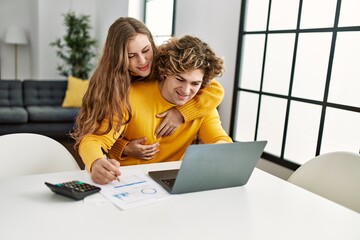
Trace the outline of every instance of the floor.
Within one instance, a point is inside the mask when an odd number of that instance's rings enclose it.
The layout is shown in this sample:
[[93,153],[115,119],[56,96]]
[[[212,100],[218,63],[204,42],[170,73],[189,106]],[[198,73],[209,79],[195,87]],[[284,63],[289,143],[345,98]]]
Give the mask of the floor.
[[[257,169],[258,168],[273,175],[278,177],[286,181],[289,177],[293,172],[294,171],[264,159],[260,159],[257,165]],[[70,139],[58,139],[59,142],[63,144],[74,157],[79,165],[81,169],[84,169],[84,165],[80,157],[73,147],[74,143],[74,141]]]

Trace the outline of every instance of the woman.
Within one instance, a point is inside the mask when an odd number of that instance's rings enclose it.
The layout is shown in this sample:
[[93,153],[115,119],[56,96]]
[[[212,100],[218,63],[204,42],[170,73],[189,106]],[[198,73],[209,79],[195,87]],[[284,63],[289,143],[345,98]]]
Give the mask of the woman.
[[[113,150],[113,156],[116,156],[116,147],[113,147],[119,138],[123,127],[131,118],[131,111],[128,99],[128,93],[131,83],[137,81],[144,81],[150,79],[154,70],[153,59],[156,54],[156,47],[150,32],[142,22],[129,17],[118,19],[110,26],[102,54],[95,70],[90,79],[88,89],[83,98],[83,103],[75,123],[75,128],[72,135],[76,141],[75,146],[84,162],[91,163],[101,158],[100,164],[96,170],[106,175],[113,173],[119,175],[119,162],[114,159],[104,159],[103,151]],[[174,132],[175,128],[183,122],[195,119],[205,114],[204,109],[212,110],[221,102],[223,95],[223,89],[216,81],[212,81],[211,86],[202,90],[198,96],[185,105],[164,113],[160,113],[159,117],[165,117],[154,133],[159,137],[164,137]],[[137,146],[149,149],[154,152],[159,144]],[[93,171],[90,163],[86,170]],[[81,144],[84,138],[88,139],[85,144]],[[122,153],[118,153],[119,158]]]

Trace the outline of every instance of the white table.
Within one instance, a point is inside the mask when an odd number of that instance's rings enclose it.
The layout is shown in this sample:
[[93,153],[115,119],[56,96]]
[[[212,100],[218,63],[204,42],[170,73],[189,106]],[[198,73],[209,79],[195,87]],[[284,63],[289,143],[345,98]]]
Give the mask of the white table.
[[[0,179],[0,239],[8,240],[15,239],[52,239],[70,239],[107,239],[111,240],[120,239],[126,240],[159,239],[173,240],[180,239],[198,240],[203,239],[210,240],[251,239],[313,239],[340,240],[360,239],[360,214],[318,196],[260,170],[256,168],[247,185],[240,187],[178,195],[161,203],[124,211],[109,203],[100,205],[81,201],[76,201],[54,194],[44,185],[45,181],[56,183],[76,179],[81,180],[88,173],[84,171],[65,172]],[[179,162],[166,163],[136,166],[142,168],[144,172],[156,169],[166,169],[179,167]]]

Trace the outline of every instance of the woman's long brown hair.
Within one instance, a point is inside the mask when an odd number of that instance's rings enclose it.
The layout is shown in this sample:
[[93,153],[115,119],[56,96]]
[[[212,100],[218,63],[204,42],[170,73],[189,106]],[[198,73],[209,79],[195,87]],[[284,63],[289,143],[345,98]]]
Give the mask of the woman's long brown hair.
[[[128,93],[132,79],[129,70],[129,61],[127,49],[129,41],[135,37],[139,33],[147,35],[152,46],[155,57],[156,51],[156,47],[151,34],[147,27],[141,21],[128,17],[121,17],[114,22],[110,27],[108,31],[108,35],[104,46],[102,54],[99,59],[97,66],[89,81],[88,89],[83,98],[81,107],[78,116],[76,117],[74,129],[70,136],[75,139],[75,149],[77,149],[81,141],[86,135],[91,134],[101,135],[109,133],[115,127],[115,132],[119,131],[122,125],[127,123],[131,118],[131,110],[128,98]],[[100,125],[106,117],[109,123],[106,129],[100,131]],[[113,120],[117,120],[117,125],[113,126]]]

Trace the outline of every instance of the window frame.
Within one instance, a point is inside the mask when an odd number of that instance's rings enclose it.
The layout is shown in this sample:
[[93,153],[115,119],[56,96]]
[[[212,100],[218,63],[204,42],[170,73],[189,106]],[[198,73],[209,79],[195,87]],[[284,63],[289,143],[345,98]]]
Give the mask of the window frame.
[[[173,2],[172,16],[171,33],[168,35],[158,35],[154,33],[151,31],[153,35],[154,40],[157,42],[157,39],[160,38],[169,38],[174,36],[175,32],[175,24],[176,14],[175,16],[176,10],[176,0],[167,0]],[[147,14],[148,7],[147,6],[148,2],[153,1],[157,1],[155,0],[144,0],[144,22],[146,26]]]
[[[341,4],[341,0],[337,0],[336,5],[336,9],[334,23],[333,27],[318,28],[300,29],[300,23],[303,0],[299,0],[297,23],[295,29],[274,30],[269,30],[269,26],[271,11],[272,0],[269,0],[268,10],[267,14],[266,30],[260,31],[248,31],[244,30],[246,18],[246,12],[248,0],[242,0],[240,18],[240,23],[236,64],[231,121],[230,126],[230,135],[236,142],[237,113],[239,102],[239,97],[242,92],[252,93],[258,95],[258,102],[257,113],[254,136],[253,140],[257,140],[259,125],[260,107],[263,96],[267,96],[284,99],[287,103],[283,131],[281,151],[280,156],[276,156],[265,151],[261,157],[293,170],[295,170],[301,165],[289,159],[284,158],[286,146],[286,140],[288,131],[290,107],[292,101],[297,101],[302,103],[313,104],[321,107],[321,114],[318,132],[316,149],[314,157],[319,155],[321,151],[326,113],[327,108],[331,108],[360,113],[360,107],[351,106],[328,101],[329,91],[332,71],[332,67],[336,45],[337,36],[339,32],[343,32],[360,31],[360,26],[350,26],[338,27],[339,21]],[[320,33],[322,32],[328,32],[332,33],[329,58],[326,77],[324,96],[322,101],[298,97],[291,96],[293,84],[299,37],[300,33]],[[269,34],[276,34],[291,33],[295,34],[294,48],[289,85],[289,90],[287,95],[273,93],[263,91],[265,61]],[[244,37],[253,34],[265,34],[264,49],[262,64],[262,70],[259,90],[248,89],[240,87],[242,58],[244,43]]]

